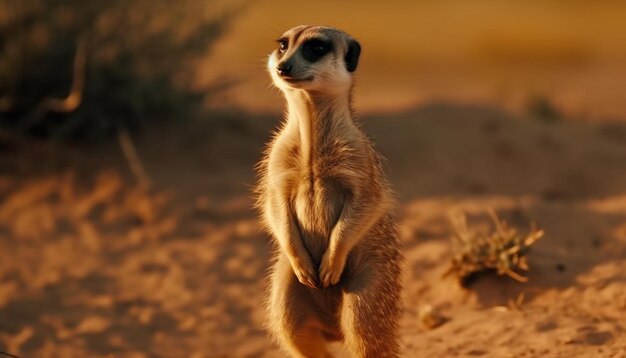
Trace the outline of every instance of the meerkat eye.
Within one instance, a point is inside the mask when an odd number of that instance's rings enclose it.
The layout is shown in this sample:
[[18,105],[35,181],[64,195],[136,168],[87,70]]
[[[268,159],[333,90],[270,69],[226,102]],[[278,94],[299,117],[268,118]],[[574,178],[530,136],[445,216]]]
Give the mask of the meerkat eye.
[[282,52],[286,51],[288,48],[288,41],[286,38],[282,38],[277,41],[279,44],[279,51]]

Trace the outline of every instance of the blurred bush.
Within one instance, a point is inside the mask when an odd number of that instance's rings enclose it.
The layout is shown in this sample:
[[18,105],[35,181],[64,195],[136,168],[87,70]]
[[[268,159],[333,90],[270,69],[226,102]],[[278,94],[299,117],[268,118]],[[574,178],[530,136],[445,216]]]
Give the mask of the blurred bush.
[[88,139],[105,137],[121,128],[134,129],[158,120],[189,117],[197,109],[205,97],[227,85],[226,81],[199,89],[193,87],[194,61],[207,54],[213,43],[224,31],[234,12],[219,16],[208,11],[211,1],[179,0],[175,2],[164,0],[9,0],[0,3],[0,125],[6,130],[53,139],[81,138]]

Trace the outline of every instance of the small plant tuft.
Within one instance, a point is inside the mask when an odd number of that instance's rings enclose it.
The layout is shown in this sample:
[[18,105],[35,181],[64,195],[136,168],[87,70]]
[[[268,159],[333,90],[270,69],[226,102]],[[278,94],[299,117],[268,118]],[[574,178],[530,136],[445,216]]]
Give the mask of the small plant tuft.
[[445,275],[453,273],[458,277],[462,285],[466,286],[477,274],[488,272],[495,272],[501,276],[507,276],[519,282],[527,282],[528,278],[521,274],[520,271],[528,271],[527,255],[532,245],[544,235],[544,231],[531,224],[530,232],[526,235],[521,235],[515,228],[511,228],[506,222],[498,217],[492,210],[490,214],[494,227],[492,232],[486,235],[475,232],[468,228],[466,217],[462,214],[452,217],[452,223],[454,228],[453,245],[454,254],[449,268]]
[[534,118],[546,122],[557,122],[562,119],[563,116],[561,112],[551,100],[547,97],[542,95],[537,94],[529,97],[526,104],[526,109],[528,114]]

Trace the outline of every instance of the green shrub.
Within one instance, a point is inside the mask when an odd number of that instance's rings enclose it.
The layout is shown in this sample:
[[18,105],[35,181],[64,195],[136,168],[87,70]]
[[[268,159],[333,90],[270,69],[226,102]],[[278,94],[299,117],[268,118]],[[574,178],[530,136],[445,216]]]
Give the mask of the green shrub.
[[174,1],[163,0],[20,0],[0,3],[0,123],[4,128],[26,134],[57,138],[101,138],[121,128],[137,128],[158,120],[189,117],[198,108],[204,98],[225,83],[199,90],[193,88],[194,62],[206,55],[214,42],[225,30],[233,13],[207,15],[209,1],[183,0]]

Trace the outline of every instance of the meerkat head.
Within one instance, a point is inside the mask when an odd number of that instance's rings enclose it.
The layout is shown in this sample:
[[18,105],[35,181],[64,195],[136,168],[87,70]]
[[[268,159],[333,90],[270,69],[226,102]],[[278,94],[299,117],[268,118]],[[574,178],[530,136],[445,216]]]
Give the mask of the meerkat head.
[[283,91],[298,89],[313,92],[320,92],[332,94],[338,94],[349,90],[352,84],[352,73],[356,70],[361,50],[360,44],[344,32],[335,28],[303,25],[291,29],[286,32],[277,41],[279,46],[269,55],[268,68],[275,85]]

